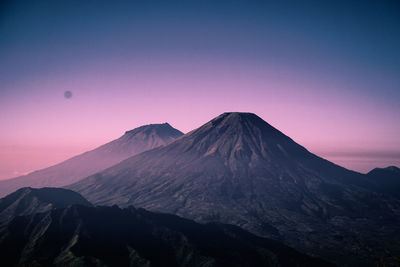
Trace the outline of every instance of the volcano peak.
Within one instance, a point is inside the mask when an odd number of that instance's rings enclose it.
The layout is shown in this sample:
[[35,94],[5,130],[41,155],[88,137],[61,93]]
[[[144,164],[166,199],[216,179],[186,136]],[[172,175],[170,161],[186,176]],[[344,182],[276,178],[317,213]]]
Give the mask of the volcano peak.
[[150,124],[138,127],[132,130],[126,131],[125,134],[132,135],[143,132],[144,133],[155,132],[159,134],[171,133],[178,136],[182,135],[182,133],[178,130],[172,127],[169,123],[165,122],[166,123],[156,124]]
[[[256,115],[256,114],[244,112],[225,112],[197,129],[184,136],[181,143],[185,142],[187,147],[190,147],[199,152],[208,155],[218,152],[228,155],[240,150],[240,154],[246,154],[249,158],[253,154],[267,156],[268,153],[272,153],[276,150],[278,145],[289,146],[291,151],[294,147],[300,147],[288,137]],[[276,152],[281,154],[281,150]]]
[[247,112],[225,112],[215,118],[210,122],[212,122],[217,123],[215,122],[232,123],[240,123],[247,122],[258,123],[262,122],[265,123],[265,121],[260,118],[260,117],[253,113]]

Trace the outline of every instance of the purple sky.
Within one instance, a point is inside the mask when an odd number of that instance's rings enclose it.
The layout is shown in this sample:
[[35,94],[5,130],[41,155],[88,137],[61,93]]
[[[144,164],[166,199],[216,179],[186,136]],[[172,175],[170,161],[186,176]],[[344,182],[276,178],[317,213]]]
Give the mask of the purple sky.
[[[379,166],[400,165],[400,31],[399,6],[396,2],[366,1],[361,4],[329,4],[319,5],[317,1],[303,4],[261,4],[255,1],[238,2],[202,1],[146,4],[137,2],[85,1],[38,1],[34,3],[22,1],[5,2],[0,10],[0,180],[45,167],[119,137],[125,131],[145,124],[167,122],[183,132],[188,132],[226,111],[243,111],[255,113],[311,151],[348,168],[363,172]],[[72,91],[72,97],[68,99],[64,97],[64,91]]]

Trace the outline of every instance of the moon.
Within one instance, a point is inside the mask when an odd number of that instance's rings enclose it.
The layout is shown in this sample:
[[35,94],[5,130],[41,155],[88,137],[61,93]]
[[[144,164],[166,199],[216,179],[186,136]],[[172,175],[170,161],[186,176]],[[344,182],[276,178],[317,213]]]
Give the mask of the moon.
[[70,91],[66,91],[64,92],[64,96],[66,99],[70,99],[72,96],[72,92]]

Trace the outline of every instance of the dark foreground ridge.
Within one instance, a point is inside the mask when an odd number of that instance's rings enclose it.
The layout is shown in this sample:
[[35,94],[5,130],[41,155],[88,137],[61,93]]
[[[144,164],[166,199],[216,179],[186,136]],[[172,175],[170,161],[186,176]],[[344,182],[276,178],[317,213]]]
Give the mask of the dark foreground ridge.
[[43,213],[22,217],[16,217],[6,225],[0,228],[0,256],[3,266],[112,266],[118,267],[127,266],[258,266],[299,266],[310,267],[315,266],[322,267],[331,265],[321,260],[309,257],[275,241],[255,236],[235,226],[219,224],[200,224],[172,215],[152,213],[142,209],[136,209],[132,207],[121,209],[116,206],[110,207],[88,207],[76,205],[66,208],[56,209]]

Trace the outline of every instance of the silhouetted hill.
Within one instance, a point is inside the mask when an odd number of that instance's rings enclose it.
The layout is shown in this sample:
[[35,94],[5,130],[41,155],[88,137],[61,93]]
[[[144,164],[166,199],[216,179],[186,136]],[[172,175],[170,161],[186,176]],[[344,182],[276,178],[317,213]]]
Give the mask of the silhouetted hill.
[[45,188],[37,189],[26,187],[27,188],[22,188],[13,193],[8,195],[0,200],[0,221],[4,221],[17,216],[34,214],[35,213],[48,211],[55,208],[61,208],[76,204],[91,206],[91,203],[89,202],[79,194],[70,190],[59,188]]
[[370,179],[376,190],[378,192],[391,195],[399,199],[400,199],[400,168],[394,166],[390,166],[385,168],[376,168],[369,172],[367,175]]

